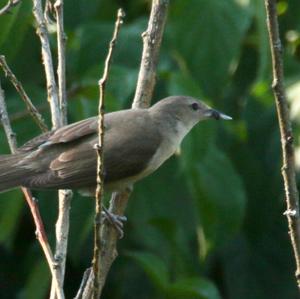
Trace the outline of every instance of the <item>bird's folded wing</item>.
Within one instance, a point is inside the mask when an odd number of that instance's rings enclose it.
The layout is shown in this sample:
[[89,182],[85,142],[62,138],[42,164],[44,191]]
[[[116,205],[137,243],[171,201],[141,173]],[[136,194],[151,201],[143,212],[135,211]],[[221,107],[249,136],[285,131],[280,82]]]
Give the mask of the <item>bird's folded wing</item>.
[[[150,126],[148,121],[144,119],[145,117],[136,112],[128,113],[122,111],[122,115],[114,113],[108,114],[105,118],[104,153],[104,178],[106,183],[115,182],[139,174],[145,169],[157,150],[161,141],[161,137],[156,129]],[[69,184],[86,185],[88,180],[91,184],[95,184],[96,180],[96,153],[94,146],[98,141],[97,130],[92,123],[97,123],[94,118],[89,121],[77,123],[58,133],[50,137],[51,142],[66,142],[77,140],[75,144],[72,141],[73,146],[63,152],[55,159],[50,163],[50,169],[57,174],[57,179]]]
[[92,134],[97,132],[97,117],[92,117],[63,127],[58,129],[47,132],[34,138],[27,142],[21,147],[17,151],[22,152],[32,151],[38,148],[60,143],[66,143]]
[[66,143],[72,141],[74,141],[79,138],[88,136],[89,135],[96,133],[98,129],[98,117],[92,117],[63,127],[56,130],[54,134],[50,136],[47,143],[49,144]]

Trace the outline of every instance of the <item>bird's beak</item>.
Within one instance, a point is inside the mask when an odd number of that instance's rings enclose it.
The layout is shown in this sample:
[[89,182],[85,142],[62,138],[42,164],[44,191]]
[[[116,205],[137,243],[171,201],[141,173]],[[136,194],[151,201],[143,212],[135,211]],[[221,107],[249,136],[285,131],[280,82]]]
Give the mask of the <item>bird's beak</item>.
[[218,111],[214,109],[209,109],[205,111],[204,115],[209,118],[213,118],[217,120],[221,119],[226,120],[232,120],[232,117],[229,116]]

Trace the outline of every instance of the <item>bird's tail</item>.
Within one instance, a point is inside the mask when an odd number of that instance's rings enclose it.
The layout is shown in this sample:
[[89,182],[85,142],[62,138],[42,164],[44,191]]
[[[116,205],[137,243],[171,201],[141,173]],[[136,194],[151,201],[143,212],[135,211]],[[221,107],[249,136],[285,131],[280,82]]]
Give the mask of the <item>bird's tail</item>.
[[0,158],[0,192],[6,191],[13,188],[20,186],[26,177],[30,174],[30,170],[23,168],[18,165],[18,162],[26,155],[21,153],[19,154],[5,155],[1,155]]

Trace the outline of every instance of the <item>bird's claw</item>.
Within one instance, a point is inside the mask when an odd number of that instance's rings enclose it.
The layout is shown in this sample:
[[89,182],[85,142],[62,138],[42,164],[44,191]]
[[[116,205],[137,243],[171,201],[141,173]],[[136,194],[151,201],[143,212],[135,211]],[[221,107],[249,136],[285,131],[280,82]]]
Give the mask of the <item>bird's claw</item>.
[[119,239],[123,238],[124,234],[123,228],[124,226],[124,222],[126,222],[128,217],[114,214],[108,210],[108,209],[103,206],[102,209],[103,209],[102,214],[104,221],[106,220],[107,221],[115,228],[119,236]]

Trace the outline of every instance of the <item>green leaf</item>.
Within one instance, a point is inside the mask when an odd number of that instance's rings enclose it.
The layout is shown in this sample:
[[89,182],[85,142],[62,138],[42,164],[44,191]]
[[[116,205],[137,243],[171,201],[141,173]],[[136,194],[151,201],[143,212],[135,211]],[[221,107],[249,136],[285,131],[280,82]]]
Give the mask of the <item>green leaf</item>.
[[[69,64],[70,70],[73,74],[76,73],[80,78],[90,70],[97,66],[105,60],[107,53],[113,30],[113,23],[98,23],[82,24],[69,39]],[[141,44],[140,35],[145,27],[145,19],[141,19],[129,25],[124,26],[121,31],[113,55],[113,65],[121,65],[130,68],[138,68],[140,63],[140,59],[142,43]],[[99,66],[99,77],[102,73],[102,70]]]
[[215,285],[210,281],[206,279],[198,277],[189,277],[184,279],[183,279],[174,283],[170,285],[166,292],[168,298],[180,298],[180,299],[184,298],[189,299],[187,298],[200,299],[222,299]]
[[242,41],[250,24],[251,13],[247,2],[230,0],[225,1],[213,0],[208,1],[204,0],[190,0],[182,1],[178,0],[173,3],[170,11],[169,38],[170,46],[173,52],[174,57],[179,63],[181,70],[188,69],[197,80],[206,94],[211,97],[218,97],[222,91],[226,82],[227,78],[230,73],[230,68],[238,59]]
[[[207,149],[204,155],[190,157],[184,150],[183,159],[187,162],[184,166],[190,187],[196,201],[198,212],[204,235],[201,241],[206,243],[199,245],[208,249],[227,240],[238,231],[243,219],[246,200],[246,195],[242,181],[226,154],[221,151],[212,143]],[[195,162],[192,164],[191,159]]]
[[45,297],[48,292],[48,290],[50,279],[49,269],[46,262],[44,258],[39,258],[34,265],[30,265],[32,266],[28,272],[29,276],[25,287],[22,291],[20,297],[21,298],[31,298],[40,299],[45,298]]
[[0,35],[0,41],[1,55],[7,55],[11,59],[15,55],[16,55],[23,40],[24,39],[28,29],[30,28],[30,23],[32,18],[31,15],[31,4],[27,1],[23,1],[11,10],[11,12],[0,17],[0,26],[1,30]]
[[172,73],[168,83],[168,88],[169,94],[178,95],[187,95],[192,96],[198,98],[202,98],[202,91],[199,84],[195,81],[193,77],[192,77],[187,74],[176,72],[177,73]]
[[22,193],[18,190],[15,190],[1,194],[0,207],[0,242],[5,244],[11,246],[18,228],[19,222],[24,204],[24,201],[22,197]]
[[150,253],[146,252],[129,252],[127,255],[135,260],[146,273],[154,285],[159,289],[163,291],[167,288],[169,281],[169,276],[167,268],[165,264],[162,259]]
[[268,32],[266,24],[266,16],[265,9],[263,1],[257,0],[250,1],[255,12],[254,17],[255,15],[254,21],[257,29],[256,34],[254,41],[257,45],[259,56],[259,64],[257,72],[257,80],[259,81],[266,78],[270,78],[271,64],[269,44]]

